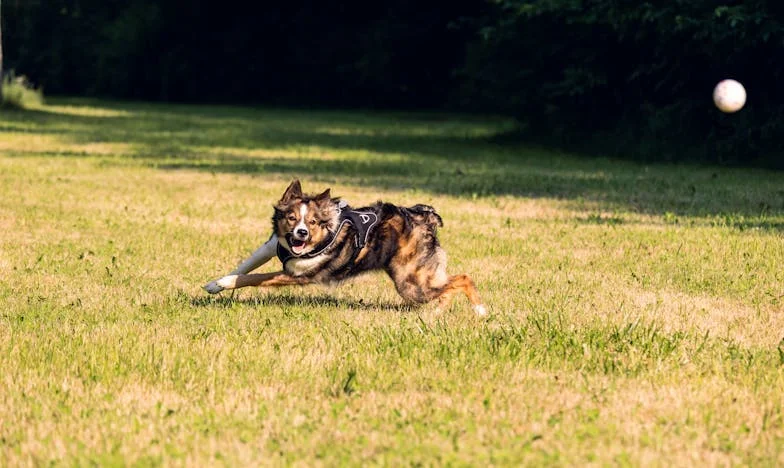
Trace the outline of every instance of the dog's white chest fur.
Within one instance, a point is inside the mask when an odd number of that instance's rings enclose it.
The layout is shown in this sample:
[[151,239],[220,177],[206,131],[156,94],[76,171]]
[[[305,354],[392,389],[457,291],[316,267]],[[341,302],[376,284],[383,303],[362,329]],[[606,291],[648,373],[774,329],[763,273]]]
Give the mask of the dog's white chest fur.
[[319,269],[324,263],[328,261],[330,257],[324,253],[311,258],[302,258],[294,257],[287,260],[284,266],[284,271],[292,276],[300,276]]

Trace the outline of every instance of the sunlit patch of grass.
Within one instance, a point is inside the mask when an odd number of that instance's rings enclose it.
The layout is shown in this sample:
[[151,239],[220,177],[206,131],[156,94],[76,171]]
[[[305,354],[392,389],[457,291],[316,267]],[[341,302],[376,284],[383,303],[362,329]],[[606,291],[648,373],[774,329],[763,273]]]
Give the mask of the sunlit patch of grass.
[[[247,109],[201,106],[175,106],[57,99],[48,110],[0,114],[0,336],[0,465],[51,464],[423,464],[489,465],[564,464],[784,464],[783,370],[781,352],[784,246],[784,176],[774,172],[680,166],[646,166],[603,159],[584,159],[522,146],[498,146],[485,136],[512,123],[492,119],[389,113]],[[207,297],[199,286],[232,268],[269,235],[271,207],[294,176],[311,192],[328,187],[355,206],[382,199],[405,205],[424,202],[436,207],[446,223],[439,236],[449,255],[449,271],[471,273],[492,313],[486,320],[474,316],[464,297],[444,312],[403,304],[385,274],[370,274],[334,288],[247,290]],[[275,260],[260,270],[278,269]]]
[[2,95],[0,95],[0,107],[23,109],[36,109],[42,106],[44,102],[42,90],[33,86],[25,76],[17,76],[11,73],[3,77]]
[[77,155],[87,156],[94,155],[126,155],[134,153],[130,144],[119,142],[93,142],[81,143],[73,142],[69,138],[54,134],[41,134],[31,130],[20,133],[14,132],[5,132],[0,143],[0,151],[6,151],[10,154],[22,154],[39,155],[43,154],[64,156]]
[[405,119],[382,126],[361,128],[355,125],[317,127],[312,130],[315,134],[333,135],[337,136],[348,135],[355,135],[377,137],[402,136],[413,137],[437,137],[450,136],[458,138],[462,137],[467,139],[474,138],[490,137],[513,128],[513,123],[501,120],[491,123],[480,121],[473,121],[465,122],[444,117],[442,121],[434,123],[415,121],[415,126]]
[[133,116],[132,112],[127,110],[103,108],[95,106],[73,105],[48,105],[41,108],[40,111],[53,114],[77,116],[107,118],[128,117]]

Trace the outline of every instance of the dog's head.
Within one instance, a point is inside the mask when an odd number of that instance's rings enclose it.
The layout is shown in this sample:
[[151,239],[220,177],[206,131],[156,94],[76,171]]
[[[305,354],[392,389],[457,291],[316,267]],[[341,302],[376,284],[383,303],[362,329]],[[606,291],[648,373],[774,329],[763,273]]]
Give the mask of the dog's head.
[[339,213],[338,200],[330,197],[330,188],[317,195],[307,195],[302,193],[301,186],[299,180],[294,180],[285,191],[282,197],[276,205],[273,217],[273,229],[278,237],[278,242],[295,256],[302,256],[314,251],[330,242],[339,224]]

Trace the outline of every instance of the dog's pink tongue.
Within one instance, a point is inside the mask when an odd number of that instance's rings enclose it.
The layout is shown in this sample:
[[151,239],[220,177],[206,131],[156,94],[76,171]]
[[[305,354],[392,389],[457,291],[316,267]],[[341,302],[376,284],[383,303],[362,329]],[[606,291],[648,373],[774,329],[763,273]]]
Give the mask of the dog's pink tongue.
[[300,245],[292,245],[292,252],[296,254],[298,254],[302,252],[304,248],[304,243]]

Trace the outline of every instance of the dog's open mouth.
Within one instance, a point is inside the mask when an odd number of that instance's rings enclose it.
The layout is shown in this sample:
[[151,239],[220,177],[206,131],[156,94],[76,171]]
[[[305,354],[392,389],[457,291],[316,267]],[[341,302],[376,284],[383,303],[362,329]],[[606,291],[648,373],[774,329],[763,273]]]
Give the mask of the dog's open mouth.
[[294,255],[299,255],[303,253],[303,252],[305,248],[306,241],[293,238],[289,238],[289,244],[291,248],[292,253],[296,254]]

